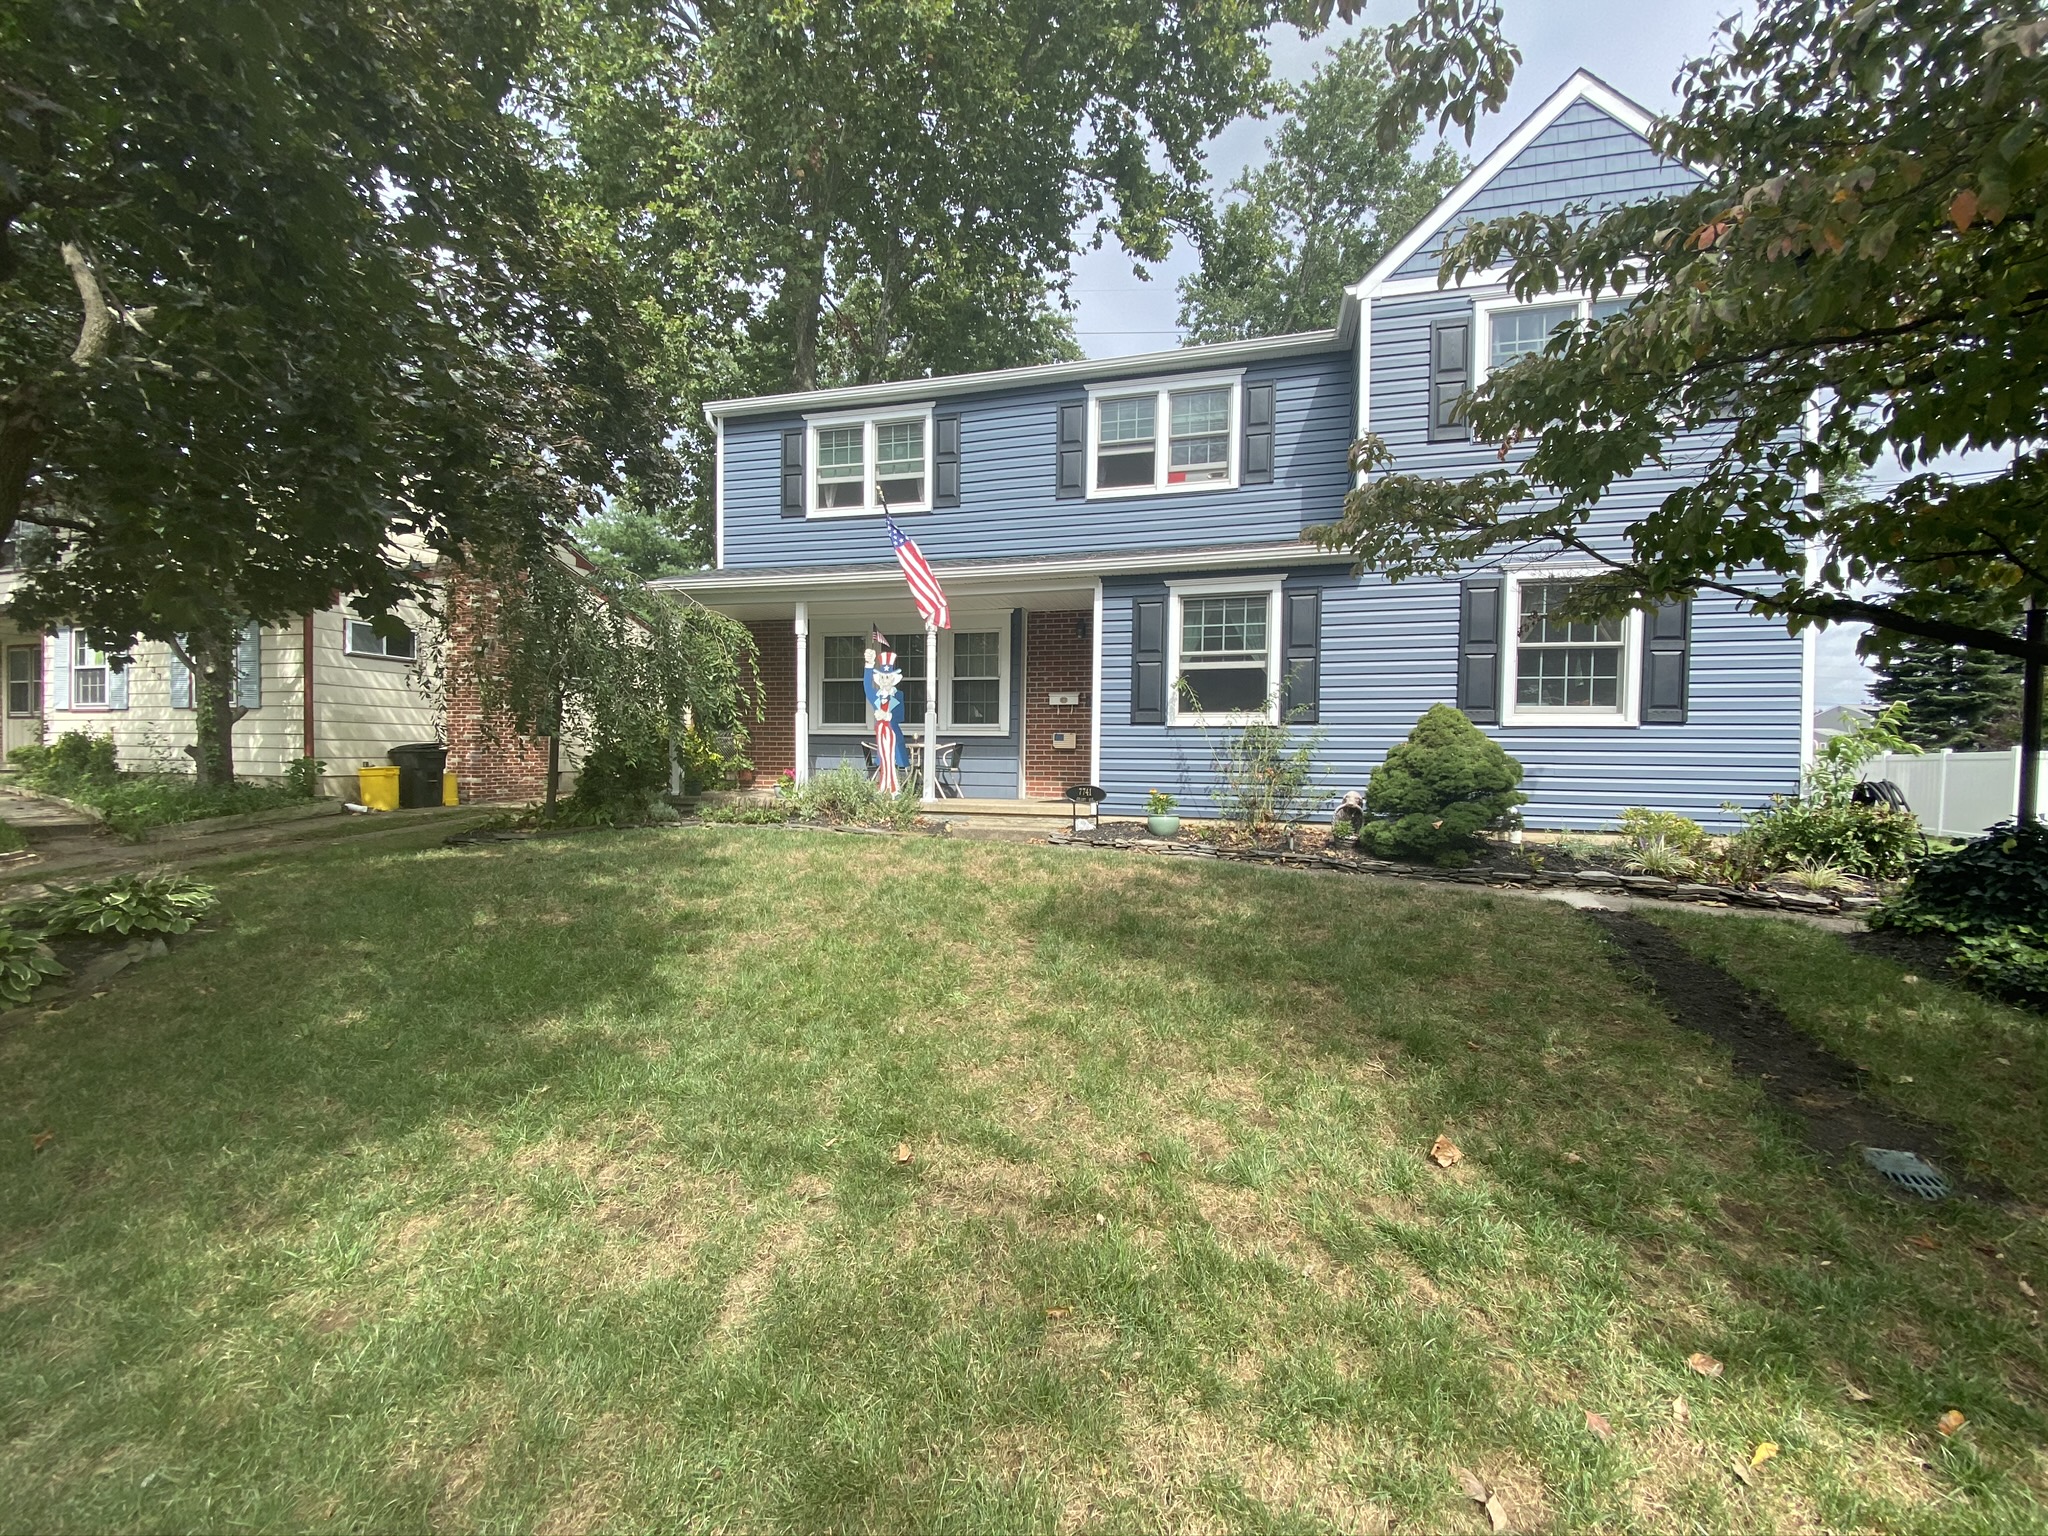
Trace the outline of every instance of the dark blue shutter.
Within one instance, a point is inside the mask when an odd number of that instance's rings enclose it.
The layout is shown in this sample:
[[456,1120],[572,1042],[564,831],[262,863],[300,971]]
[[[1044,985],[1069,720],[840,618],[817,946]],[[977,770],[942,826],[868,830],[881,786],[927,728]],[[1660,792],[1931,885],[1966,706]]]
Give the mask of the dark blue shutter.
[[1432,442],[1466,441],[1471,437],[1470,428],[1457,408],[1470,387],[1472,322],[1469,313],[1464,317],[1432,321],[1430,337],[1430,418],[1428,440]]
[[805,459],[805,427],[785,429],[782,436],[781,475],[781,517],[802,517],[806,515]]
[[934,484],[932,505],[937,508],[959,507],[960,503],[960,417],[956,414],[947,414],[934,417]]
[[1057,418],[1057,498],[1064,499],[1084,497],[1086,487],[1086,401],[1059,404]]
[[1274,433],[1275,387],[1271,381],[1246,385],[1243,392],[1243,435],[1241,455],[1241,481],[1246,484],[1270,483],[1274,476]]
[[1646,723],[1685,723],[1688,717],[1690,600],[1680,599],[1662,604],[1644,615],[1645,637],[1641,720]]
[[1282,721],[1289,724],[1317,724],[1319,719],[1319,657],[1321,589],[1284,594]]
[[1132,649],[1131,724],[1164,724],[1166,717],[1166,598],[1136,599],[1133,604]]
[[1467,581],[1462,587],[1457,692],[1459,709],[1477,724],[1499,723],[1502,670],[1502,608],[1505,583],[1500,577]]

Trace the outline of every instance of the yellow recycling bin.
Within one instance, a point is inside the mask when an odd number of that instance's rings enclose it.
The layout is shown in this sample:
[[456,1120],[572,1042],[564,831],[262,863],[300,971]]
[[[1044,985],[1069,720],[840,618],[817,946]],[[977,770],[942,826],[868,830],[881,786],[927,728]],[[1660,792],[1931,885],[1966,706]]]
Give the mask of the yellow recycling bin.
[[399,768],[395,766],[377,766],[365,764],[358,769],[360,801],[372,811],[395,811],[399,806]]
[[453,773],[444,772],[442,782],[442,806],[455,806],[459,804],[457,779]]

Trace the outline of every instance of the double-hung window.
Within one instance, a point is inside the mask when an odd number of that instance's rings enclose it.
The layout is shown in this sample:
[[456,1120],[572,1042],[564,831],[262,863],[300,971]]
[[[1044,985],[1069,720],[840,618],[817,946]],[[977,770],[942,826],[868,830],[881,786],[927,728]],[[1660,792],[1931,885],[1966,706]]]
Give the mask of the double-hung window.
[[809,512],[815,517],[925,511],[931,506],[931,407],[914,406],[872,416],[817,418],[809,423],[811,466]]
[[865,637],[857,635],[825,635],[822,645],[819,722],[824,727],[863,727],[867,722],[864,683]]
[[106,708],[109,703],[109,666],[106,654],[90,645],[83,630],[74,630],[73,635],[74,652],[72,658],[71,701],[73,708]]
[[1208,376],[1139,384],[1119,383],[1091,389],[1088,496],[1113,497],[1160,491],[1189,491],[1233,486],[1239,475],[1237,436],[1242,386],[1238,376]]
[[1477,306],[1483,318],[1481,358],[1487,375],[1510,366],[1525,357],[1543,353],[1552,336],[1562,327],[1579,322],[1597,323],[1625,310],[1630,300],[1612,295],[1596,300],[1558,298],[1531,304],[1510,300],[1486,301]]
[[1277,723],[1280,685],[1276,658],[1278,582],[1218,582],[1172,583],[1170,722],[1189,723],[1264,720]]
[[1002,662],[1002,635],[1000,631],[961,631],[953,635],[948,727],[1000,727],[1003,715]]
[[1562,610],[1577,578],[1536,571],[1519,575],[1510,581],[1511,612],[1516,615],[1508,723],[1533,724],[1548,720],[1624,724],[1634,722],[1634,680],[1639,621],[1635,615],[1601,618],[1568,617]]
[[386,630],[397,627],[393,633],[380,633],[375,625],[367,620],[351,618],[346,621],[344,653],[352,656],[381,658],[409,661],[417,659],[417,639],[413,630],[394,619],[386,619]]

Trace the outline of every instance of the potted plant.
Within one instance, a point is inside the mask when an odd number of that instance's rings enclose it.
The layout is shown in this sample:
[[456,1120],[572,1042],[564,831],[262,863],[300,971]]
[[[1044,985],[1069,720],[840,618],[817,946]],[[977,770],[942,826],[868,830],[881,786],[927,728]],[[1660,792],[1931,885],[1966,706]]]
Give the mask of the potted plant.
[[1147,823],[1149,831],[1156,837],[1167,838],[1175,836],[1180,831],[1181,818],[1173,812],[1177,801],[1173,795],[1154,789],[1147,794]]

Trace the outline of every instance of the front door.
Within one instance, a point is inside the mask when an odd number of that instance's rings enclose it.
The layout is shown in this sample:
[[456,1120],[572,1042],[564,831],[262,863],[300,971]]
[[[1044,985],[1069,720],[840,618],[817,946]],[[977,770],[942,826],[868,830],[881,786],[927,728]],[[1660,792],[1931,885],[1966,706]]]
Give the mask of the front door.
[[43,646],[37,643],[9,644],[5,647],[5,706],[4,751],[11,754],[18,746],[40,743],[43,732]]

